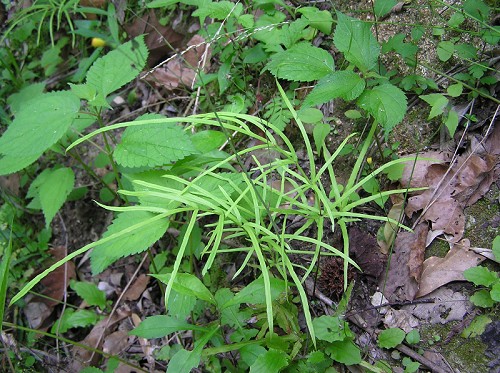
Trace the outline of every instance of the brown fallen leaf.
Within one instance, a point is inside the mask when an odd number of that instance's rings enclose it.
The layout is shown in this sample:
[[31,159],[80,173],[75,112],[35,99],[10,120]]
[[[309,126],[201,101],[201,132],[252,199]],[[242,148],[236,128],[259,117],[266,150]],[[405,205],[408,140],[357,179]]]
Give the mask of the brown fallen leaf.
[[377,241],[372,235],[356,227],[349,228],[350,251],[353,255],[354,259],[365,275],[373,277],[377,281],[379,277],[384,271],[387,257],[380,252],[377,247]]
[[124,301],[125,300],[134,301],[138,299],[142,294],[147,287],[148,283],[149,283],[150,277],[144,274],[141,274],[128,289],[123,296]]
[[463,239],[460,243],[454,244],[450,250],[444,258],[436,257],[430,257],[424,261],[422,273],[418,291],[415,297],[422,297],[430,293],[436,289],[452,281],[465,281],[463,274],[465,270],[476,266],[486,259],[484,257],[473,252],[470,248],[470,243],[468,239]]
[[[473,145],[474,154],[464,154],[458,157],[450,169],[451,156],[448,152],[432,152],[421,154],[421,158],[433,158],[437,161],[417,161],[415,165],[408,163],[405,168],[401,181],[402,185],[414,187],[429,186],[429,189],[418,195],[409,198],[405,211],[410,218],[418,210],[423,210],[421,218],[431,222],[433,231],[441,230],[450,236],[450,242],[457,242],[463,237],[465,222],[464,208],[476,202],[488,191],[491,185],[498,177],[495,172],[500,162],[495,146],[491,145],[491,140],[487,139],[483,146]],[[494,134],[489,137],[494,139],[498,135]]]
[[[80,343],[80,345],[84,345],[94,349],[101,349],[104,338],[112,332],[116,324],[123,319],[131,315],[131,310],[126,306],[122,306],[116,310],[116,312],[97,323],[90,332]],[[74,346],[73,351],[73,355],[74,357],[70,367],[69,371],[80,372],[85,366],[93,366],[99,359],[98,354],[79,346]]]
[[[76,278],[75,266],[73,262],[69,261],[66,265],[60,266],[42,279],[37,287],[38,291],[41,295],[27,295],[26,300],[27,305],[24,309],[25,316],[33,329],[46,328],[50,325],[43,324],[50,316],[55,306],[59,304],[63,299],[65,290],[69,284],[70,280]],[[65,257],[66,251],[65,247],[59,246],[49,250],[49,253],[52,258],[45,263],[42,268],[46,268]],[[35,272],[35,275],[39,273]]]
[[386,298],[391,302],[396,302],[413,301],[418,290],[418,281],[420,280],[421,268],[425,252],[425,246],[428,229],[427,224],[421,222],[414,230],[414,232],[400,232],[396,238],[393,252],[386,280],[382,280],[381,287]]
[[151,74],[147,76],[147,79],[158,86],[171,90],[175,89],[182,85],[186,86],[191,88],[199,71],[202,67],[206,72],[210,66],[210,62],[211,52],[204,40],[200,35],[195,35],[188,43],[184,51],[175,56],[163,66],[155,69]]
[[123,330],[119,330],[112,333],[104,338],[103,346],[102,348],[105,353],[112,355],[118,355],[135,341],[135,336],[129,336],[127,332]]

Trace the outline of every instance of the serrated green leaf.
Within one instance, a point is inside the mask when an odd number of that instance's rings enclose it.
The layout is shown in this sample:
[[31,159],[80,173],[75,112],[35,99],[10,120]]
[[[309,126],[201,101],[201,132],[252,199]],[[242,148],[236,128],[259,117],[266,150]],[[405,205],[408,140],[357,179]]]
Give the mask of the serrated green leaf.
[[449,41],[443,41],[438,43],[437,50],[437,54],[440,60],[444,62],[448,61],[452,56],[455,50],[455,46],[453,42]]
[[270,71],[273,75],[279,78],[295,81],[303,81],[308,82],[320,79],[326,75],[334,71],[334,62],[333,58],[328,51],[315,47],[308,43],[301,43],[293,46],[287,50],[276,54],[271,57],[271,61],[266,65],[265,69]]
[[431,110],[428,118],[429,120],[443,113],[445,108],[449,101],[444,95],[435,93],[437,94],[421,95],[418,97],[420,98],[426,102],[431,106]]
[[128,333],[131,335],[135,335],[139,337],[148,339],[161,338],[176,332],[186,330],[196,330],[201,331],[207,329],[189,323],[171,316],[163,315],[157,315],[155,316],[147,317],[135,328]]
[[0,138],[0,175],[16,172],[28,166],[36,160],[49,148],[62,138],[73,122],[80,108],[80,99],[70,92],[53,92],[40,95],[29,101],[20,108],[14,120]]
[[337,71],[322,78],[315,87],[309,94],[304,101],[303,105],[304,107],[322,104],[339,97],[349,101],[355,99],[361,95],[365,88],[365,80],[363,79],[357,74],[351,71]]
[[399,328],[391,328],[382,331],[378,337],[378,343],[379,347],[384,348],[393,348],[402,343],[405,337],[405,332]]
[[213,150],[217,149],[226,141],[226,137],[224,133],[220,131],[210,130],[206,130],[197,132],[191,136],[191,142],[198,152],[203,153],[207,153]]
[[241,348],[239,351],[241,358],[241,360],[249,366],[250,366],[255,363],[255,362],[259,356],[264,354],[268,351],[265,348],[259,345],[251,344],[253,345],[247,345]]
[[334,35],[334,41],[335,45],[344,55],[347,60],[352,63],[362,71],[366,72],[375,68],[377,63],[380,52],[380,47],[377,41],[371,32],[371,26],[370,24],[354,18],[349,17],[337,11],[337,24]]
[[263,354],[259,355],[256,359],[254,363],[250,367],[250,373],[256,373],[267,372],[271,373],[278,372],[283,368],[287,366],[289,357],[285,352],[273,349],[270,349]]
[[491,271],[485,267],[480,266],[476,267],[470,268],[464,271],[464,276],[466,280],[472,282],[477,286],[485,286],[489,287],[498,280],[498,276],[496,272]]
[[397,87],[391,84],[383,84],[374,87],[373,89],[365,91],[358,100],[358,105],[372,115],[384,128],[388,134],[394,126],[401,122],[406,113],[407,105],[407,100],[405,94]]
[[[120,143],[117,145],[113,154],[117,163],[126,167],[143,167],[145,166],[154,167],[172,163],[187,156],[198,152],[197,151],[188,135],[180,126],[172,123],[157,123],[145,125],[128,127],[123,134]],[[137,120],[156,119],[163,119],[162,115],[148,114],[137,118]]]
[[141,71],[145,66],[148,55],[148,51],[144,41],[144,36],[140,36],[121,45],[117,48],[104,56],[96,60],[87,73],[86,83],[91,86],[95,87],[97,92],[105,97],[111,93],[134,79]]
[[[187,273],[177,273],[174,280],[172,288],[179,293],[195,297],[206,301],[213,304],[217,304],[212,294],[201,281],[194,275]],[[170,273],[166,274],[151,275],[156,278],[165,284],[169,282],[171,275]]]
[[61,208],[69,194],[73,190],[75,178],[73,171],[69,168],[61,168],[51,172],[40,187],[38,192],[41,208],[44,214],[46,226],[49,226],[53,218],[59,209]]
[[[91,254],[91,267],[94,275],[100,273],[111,264],[120,258],[145,251],[150,246],[163,236],[169,225],[169,220],[165,219],[161,220],[155,220],[139,230],[134,230],[126,233],[114,240],[96,246]],[[121,213],[114,219],[112,224],[103,235],[103,239],[115,233],[126,230],[136,224],[144,222],[155,217],[155,214],[145,211],[126,211]]]
[[444,123],[449,132],[450,136],[453,137],[458,126],[459,122],[458,114],[455,110],[450,110],[448,114]]
[[[235,305],[243,303],[258,304],[266,304],[265,292],[265,288],[264,281],[263,277],[259,277],[244,288],[232,299],[221,307],[221,309]],[[286,290],[285,282],[279,279],[271,277],[270,280],[271,300],[275,300],[282,293]]]
[[88,282],[83,282],[71,281],[70,286],[78,295],[80,297],[88,304],[92,306],[97,306],[103,310],[106,306],[106,296],[104,292],[98,289],[98,288],[94,283]]
[[492,299],[489,291],[484,289],[484,290],[477,291],[477,292],[470,297],[470,300],[475,306],[484,308],[488,308],[492,307],[495,303],[496,302]]
[[320,10],[315,7],[305,7],[297,9],[297,12],[301,14],[306,18],[307,18],[309,22],[311,27],[315,28],[320,31],[327,35],[331,34],[332,23],[333,25],[333,19],[331,13],[325,10]]
[[335,341],[328,345],[326,349],[327,354],[334,360],[340,363],[347,365],[351,365],[358,364],[362,361],[360,349],[349,339],[345,339],[347,340]]
[[379,18],[383,17],[388,14],[397,3],[397,1],[395,0],[376,0],[374,4],[374,11],[377,18]]

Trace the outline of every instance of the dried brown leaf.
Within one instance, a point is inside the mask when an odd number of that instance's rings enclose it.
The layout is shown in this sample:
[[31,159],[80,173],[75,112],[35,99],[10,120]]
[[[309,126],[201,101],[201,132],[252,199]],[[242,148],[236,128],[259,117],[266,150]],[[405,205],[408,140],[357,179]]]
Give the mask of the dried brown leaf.
[[427,295],[438,288],[452,281],[464,281],[463,271],[476,266],[486,259],[484,257],[473,252],[470,248],[470,241],[464,238],[459,244],[454,244],[450,250],[444,258],[436,257],[431,257],[425,260],[423,264],[423,268],[418,292],[415,296],[420,297]]
[[134,301],[138,299],[142,294],[147,287],[148,283],[149,283],[150,277],[144,274],[141,274],[134,282],[125,293],[123,297],[124,300]]
[[120,353],[133,343],[135,336],[129,336],[127,332],[122,330],[117,331],[112,333],[104,338],[103,346],[102,348],[105,353],[112,355],[117,355]]
[[350,252],[352,253],[355,260],[362,270],[365,275],[373,277],[377,280],[384,270],[387,259],[388,258],[377,249],[377,241],[372,235],[356,227],[352,227],[349,231]]
[[396,239],[388,273],[384,288],[382,283],[383,292],[386,298],[393,302],[401,302],[413,300],[418,290],[418,281],[420,277],[421,269],[425,251],[425,245],[428,229],[427,224],[421,223],[415,228],[414,232],[400,232]]

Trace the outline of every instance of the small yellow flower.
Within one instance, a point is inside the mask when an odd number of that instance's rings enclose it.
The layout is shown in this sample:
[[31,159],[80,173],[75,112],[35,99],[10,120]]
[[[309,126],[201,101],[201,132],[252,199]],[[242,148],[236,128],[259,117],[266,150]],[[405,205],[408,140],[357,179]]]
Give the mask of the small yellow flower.
[[91,43],[92,47],[96,48],[100,47],[104,47],[106,44],[105,40],[102,40],[104,39],[93,37]]
[[366,161],[368,165],[371,165],[373,162],[372,157],[368,157]]

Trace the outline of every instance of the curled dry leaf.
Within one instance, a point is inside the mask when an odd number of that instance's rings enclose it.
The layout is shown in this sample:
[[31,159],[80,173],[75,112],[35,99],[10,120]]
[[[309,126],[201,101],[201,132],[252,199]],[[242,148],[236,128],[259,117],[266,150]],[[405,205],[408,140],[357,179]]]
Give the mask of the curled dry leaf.
[[444,258],[436,257],[430,257],[424,261],[419,290],[416,296],[421,297],[426,295],[438,288],[452,281],[466,281],[462,273],[467,269],[476,266],[486,259],[482,256],[475,253],[470,249],[470,241],[464,238],[460,243],[454,244],[450,250]]

